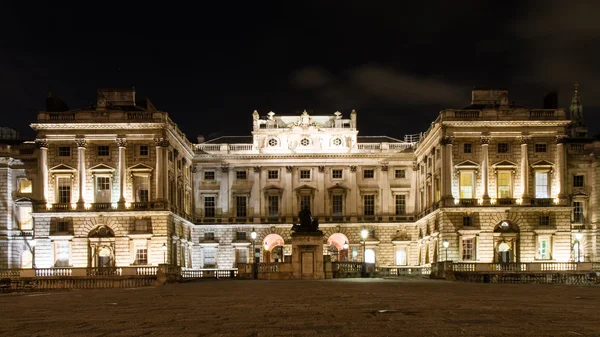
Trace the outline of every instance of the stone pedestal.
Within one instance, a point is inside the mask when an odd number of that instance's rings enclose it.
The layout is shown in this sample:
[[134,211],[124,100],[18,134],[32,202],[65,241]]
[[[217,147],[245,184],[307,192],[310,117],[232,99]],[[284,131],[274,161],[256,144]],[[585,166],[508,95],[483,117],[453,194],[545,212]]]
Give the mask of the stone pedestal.
[[320,231],[314,231],[312,232],[297,232],[292,234],[292,257],[293,279],[324,279],[323,248],[323,233]]

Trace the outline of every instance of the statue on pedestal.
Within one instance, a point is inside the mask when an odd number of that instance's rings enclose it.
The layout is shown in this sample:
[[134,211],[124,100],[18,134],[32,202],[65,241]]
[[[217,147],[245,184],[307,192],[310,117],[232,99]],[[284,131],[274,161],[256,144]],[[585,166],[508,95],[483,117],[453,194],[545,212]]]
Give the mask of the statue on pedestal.
[[311,213],[308,207],[306,207],[300,211],[298,215],[300,224],[294,224],[291,229],[296,232],[314,232],[318,231],[319,224],[317,219],[312,217]]

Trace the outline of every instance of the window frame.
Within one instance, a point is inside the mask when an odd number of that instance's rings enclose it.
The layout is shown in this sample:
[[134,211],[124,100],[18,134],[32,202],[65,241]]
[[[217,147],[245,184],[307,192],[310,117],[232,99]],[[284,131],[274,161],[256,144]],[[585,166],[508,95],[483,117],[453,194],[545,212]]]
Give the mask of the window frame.
[[548,147],[547,143],[543,142],[536,142],[534,145],[534,153],[547,153],[548,149]]
[[[375,179],[375,169],[373,168],[365,168],[361,171],[363,171],[362,179]],[[372,175],[368,177],[367,174],[367,172],[370,172]]]
[[394,172],[394,178],[397,179],[406,179],[406,169],[395,169]]
[[[510,153],[510,143],[508,142],[498,142],[497,145],[496,149],[498,154],[506,154]],[[504,146],[506,147],[504,150]]]
[[[20,177],[18,178],[17,179],[17,192],[20,194],[32,194],[34,190],[33,181],[34,180],[27,177]],[[24,181],[28,181],[30,190],[29,192],[24,192],[22,186],[22,182]]]
[[267,172],[267,180],[272,181],[279,181],[280,177],[280,170],[278,169],[268,169]]
[[[584,188],[585,186],[585,175],[581,174],[574,174],[573,177],[573,187],[576,188]],[[580,180],[580,185],[578,180]]]
[[[332,169],[331,171],[332,173],[331,178],[332,176],[332,180],[339,180],[343,179],[343,169]],[[339,173],[339,177],[336,177],[336,173]]]
[[[363,216],[375,216],[375,207],[376,201],[375,194],[371,193],[367,194],[363,194],[363,201],[362,205],[363,211]],[[368,199],[372,199],[372,203],[368,203]]]
[[[96,157],[105,159],[110,157],[110,145],[96,145]],[[106,154],[103,154],[103,153],[106,147]]]
[[[240,180],[247,181],[248,179],[248,175],[247,170],[243,169],[239,169],[237,170],[236,171],[236,180]],[[241,177],[242,176],[244,177]]]
[[[463,143],[463,153],[466,154],[471,154],[473,153],[472,149],[473,151],[472,143]],[[468,146],[468,150],[467,152],[467,148]]]
[[299,169],[299,180],[302,181],[310,181],[312,177],[312,170],[303,168],[304,169]]
[[[216,170],[204,170],[203,173],[203,181],[209,181],[211,182],[216,181]],[[212,179],[211,177],[212,175]]]
[[[72,155],[73,150],[72,152],[71,146],[67,145],[58,145],[56,149],[56,157],[63,158],[70,158]],[[68,149],[68,155],[65,155],[63,152],[61,155],[61,151],[65,149]]]

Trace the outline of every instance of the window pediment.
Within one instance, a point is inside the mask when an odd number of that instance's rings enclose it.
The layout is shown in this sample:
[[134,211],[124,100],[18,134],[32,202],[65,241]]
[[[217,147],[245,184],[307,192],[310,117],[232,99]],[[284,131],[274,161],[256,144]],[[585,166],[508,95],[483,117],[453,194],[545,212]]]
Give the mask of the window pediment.
[[455,165],[456,170],[457,169],[461,169],[466,170],[464,169],[478,170],[480,166],[480,165],[472,161],[467,160]]
[[497,163],[493,164],[492,163],[492,167],[496,169],[515,169],[517,168],[517,164],[510,161],[504,160]]
[[268,194],[273,195],[280,195],[283,193],[283,189],[277,186],[273,185],[268,185],[263,188],[263,192],[264,192],[266,196]]
[[15,198],[14,203],[18,205],[21,204],[30,204],[32,203],[32,199],[27,197],[20,197],[16,199]]
[[58,165],[49,169],[52,173],[72,173],[76,171],[76,169],[67,165],[63,164],[59,164],[61,165]]
[[554,163],[549,162],[544,160],[540,160],[530,165],[535,169],[550,169],[554,167]]
[[305,185],[300,186],[296,188],[295,189],[296,193],[304,192],[308,192],[313,193],[318,190],[317,189],[311,186],[305,184]]
[[153,168],[144,164],[139,163],[137,164],[132,166],[128,168],[129,171],[142,172],[150,172],[154,169]]
[[93,172],[114,172],[116,169],[104,164],[99,164],[90,168],[89,170]]

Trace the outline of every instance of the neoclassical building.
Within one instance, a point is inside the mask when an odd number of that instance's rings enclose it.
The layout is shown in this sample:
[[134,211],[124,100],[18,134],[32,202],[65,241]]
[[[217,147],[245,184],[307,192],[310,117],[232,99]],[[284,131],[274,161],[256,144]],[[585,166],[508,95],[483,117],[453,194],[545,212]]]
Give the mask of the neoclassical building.
[[[600,142],[588,137],[577,87],[568,113],[554,106],[536,109],[511,105],[507,90],[473,89],[470,107],[442,110],[426,132],[398,139],[385,136],[359,136],[357,112],[315,116],[305,111],[297,116],[252,113],[253,128],[250,135],[221,137],[192,144],[166,113],[156,109],[148,99],[137,99],[134,89],[99,89],[96,105],[72,111],[58,98],[49,95],[46,109],[31,126],[37,132],[35,141],[21,141],[5,136],[0,149],[0,212],[0,268],[105,267],[169,263],[188,268],[212,268],[229,269],[251,260],[253,246],[263,262],[281,262],[291,254],[291,228],[300,210],[308,207],[324,232],[324,251],[332,260],[373,262],[379,266],[424,266],[447,258],[456,262],[475,262],[596,261],[600,250],[597,233],[600,174],[596,157],[600,149]],[[367,228],[369,235],[364,241],[359,232]],[[251,231],[257,232],[257,240],[251,240]]]

